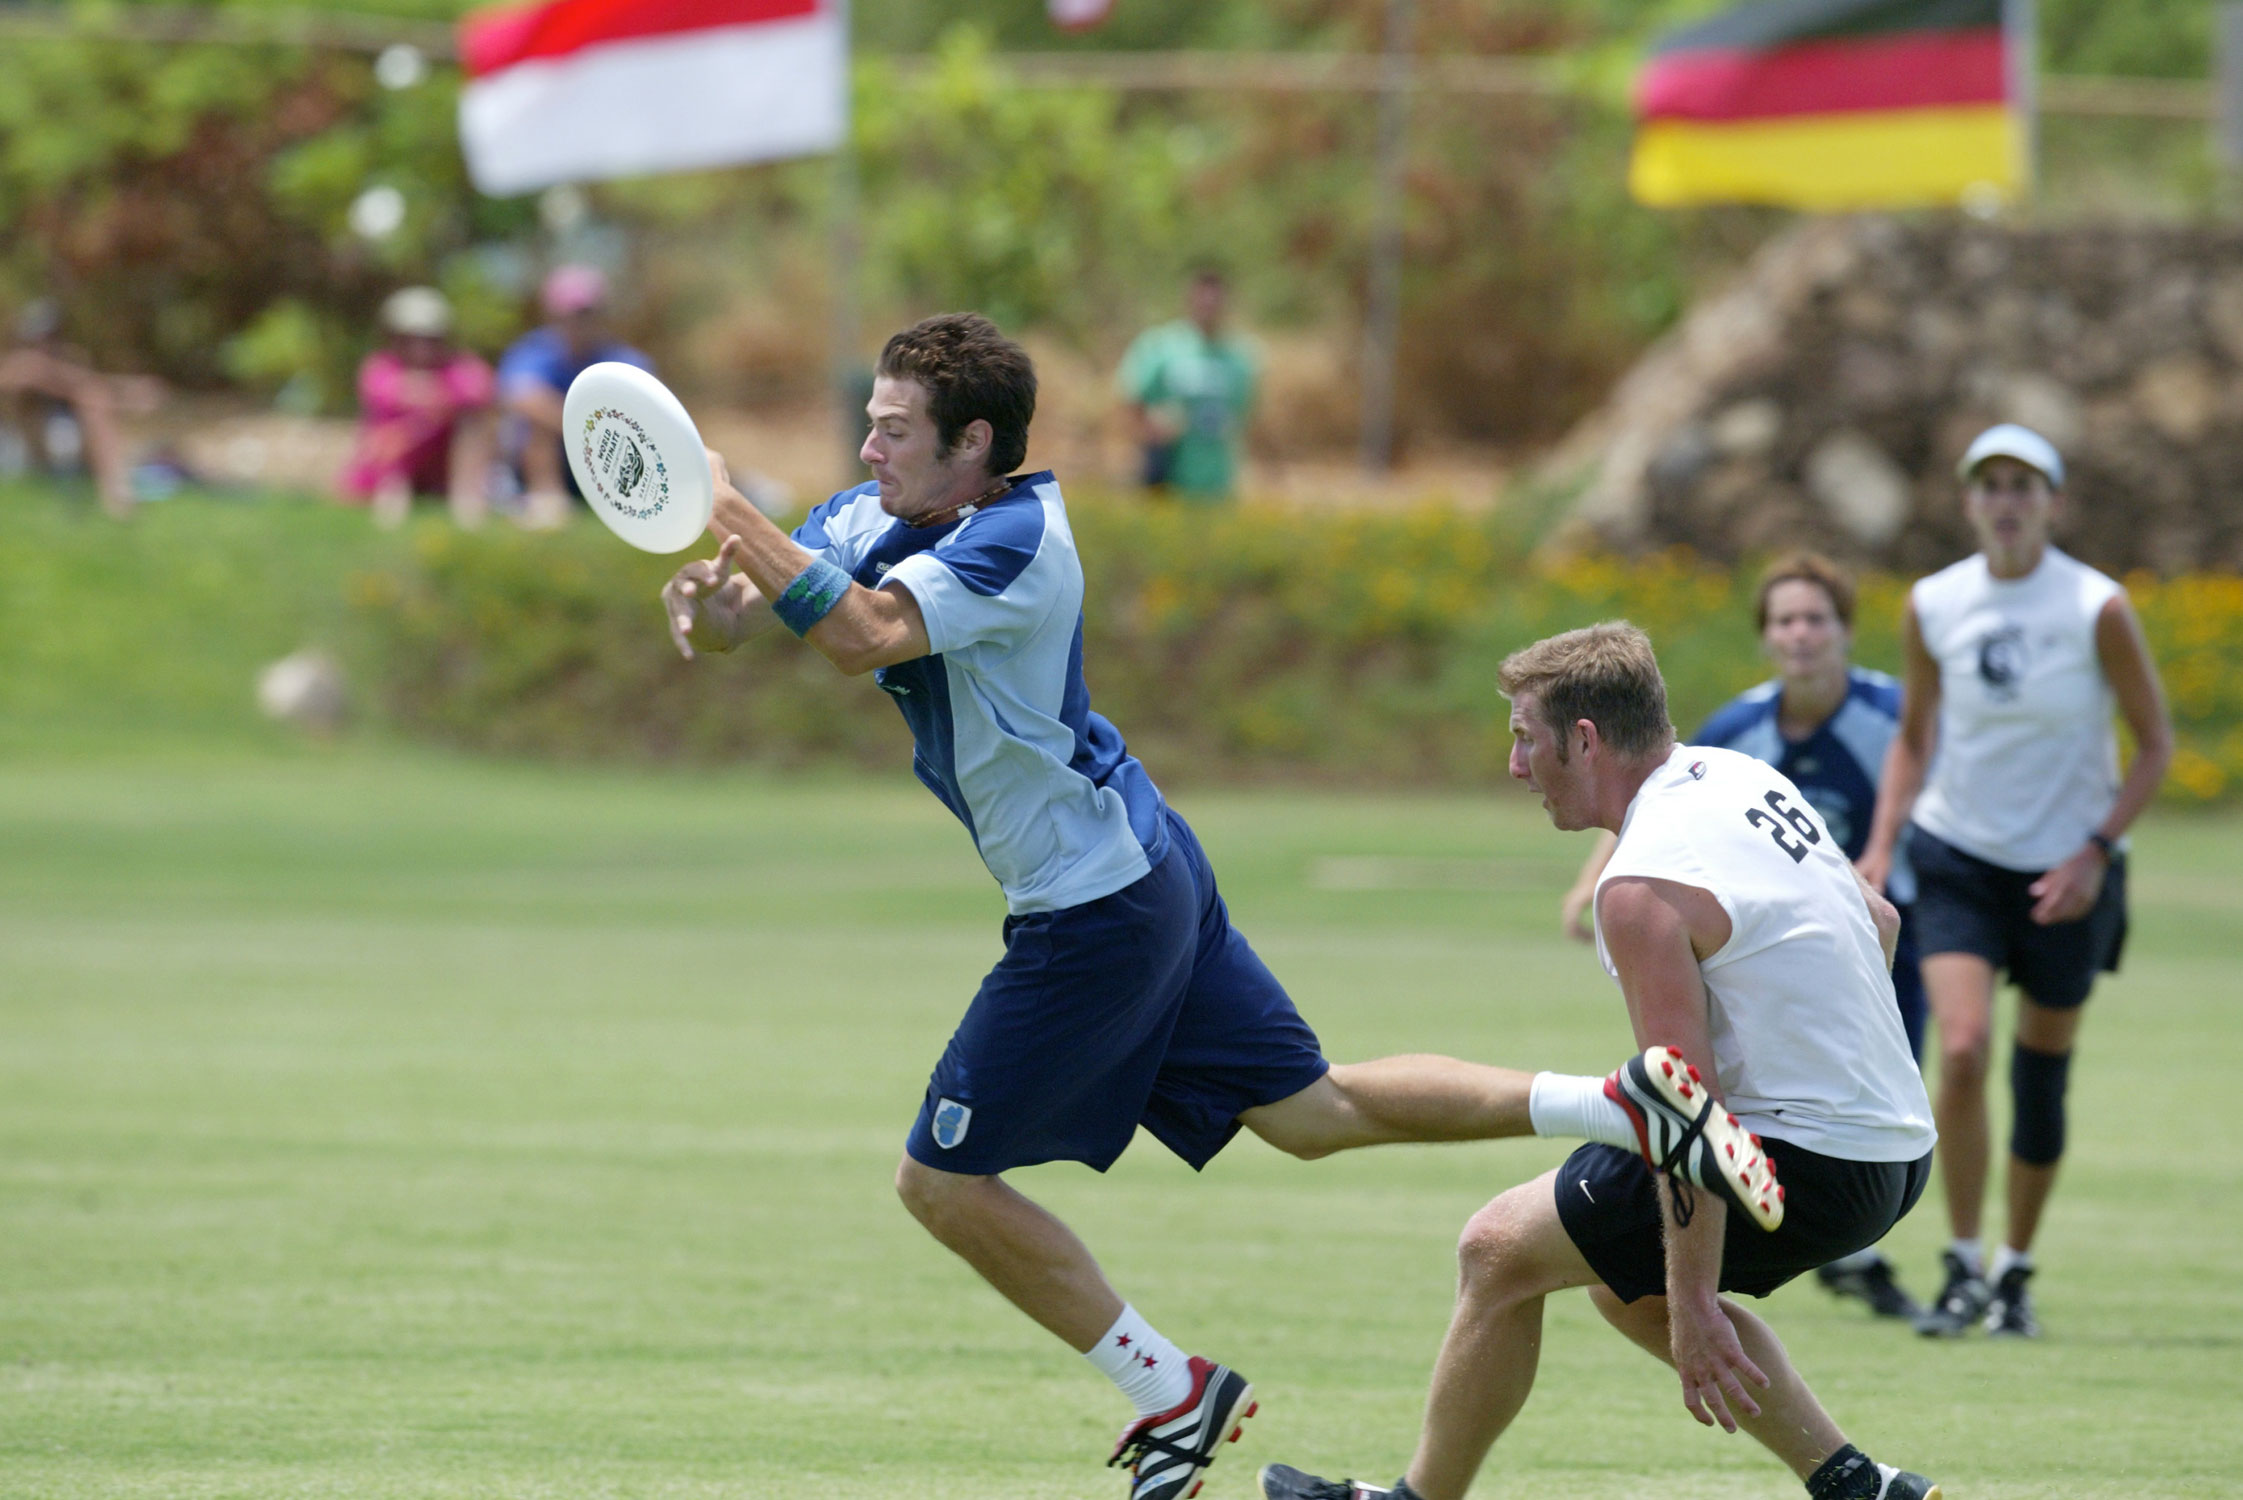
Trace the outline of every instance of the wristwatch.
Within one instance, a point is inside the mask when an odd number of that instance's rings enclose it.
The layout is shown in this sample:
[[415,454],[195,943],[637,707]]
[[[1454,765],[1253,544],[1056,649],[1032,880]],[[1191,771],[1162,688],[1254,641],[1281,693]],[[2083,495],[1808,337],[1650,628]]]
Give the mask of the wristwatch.
[[2107,863],[2114,859],[2116,851],[2115,841],[2098,831],[2091,832],[2088,836],[2088,842],[2099,850]]

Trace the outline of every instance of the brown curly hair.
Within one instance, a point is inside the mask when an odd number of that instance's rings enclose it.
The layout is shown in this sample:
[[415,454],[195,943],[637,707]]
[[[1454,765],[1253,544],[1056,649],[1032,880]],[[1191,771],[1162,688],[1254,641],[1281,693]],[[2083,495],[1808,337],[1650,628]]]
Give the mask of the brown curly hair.
[[927,393],[930,414],[936,426],[939,456],[947,458],[972,420],[987,420],[993,432],[986,467],[992,476],[1008,474],[1023,461],[1036,400],[1037,378],[1029,355],[985,317],[974,313],[952,313],[933,316],[890,337],[883,349],[876,370],[881,377],[917,382]]

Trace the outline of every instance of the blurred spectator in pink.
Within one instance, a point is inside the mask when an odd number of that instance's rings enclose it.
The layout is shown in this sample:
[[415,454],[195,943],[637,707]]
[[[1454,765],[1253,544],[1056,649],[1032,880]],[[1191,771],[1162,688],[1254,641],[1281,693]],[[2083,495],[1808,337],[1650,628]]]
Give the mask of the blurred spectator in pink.
[[564,264],[550,273],[541,287],[541,303],[548,322],[517,340],[501,357],[498,368],[499,392],[507,417],[504,441],[507,458],[517,471],[525,494],[523,523],[533,526],[557,525],[567,517],[568,497],[575,489],[562,446],[562,401],[570,384],[583,369],[596,362],[619,361],[652,371],[649,357],[614,338],[608,323],[609,284],[604,273],[588,265]]
[[381,319],[389,341],[361,364],[358,381],[361,412],[355,452],[341,480],[344,497],[354,503],[370,503],[377,523],[392,528],[404,520],[416,495],[445,497],[458,524],[476,526],[485,517],[487,480],[496,451],[493,368],[451,341],[452,311],[442,292],[418,285],[394,292],[382,305]]
[[120,404],[112,382],[95,371],[85,354],[61,341],[61,308],[44,297],[27,305],[16,317],[13,345],[0,355],[0,419],[18,431],[26,459],[40,471],[72,471],[80,462],[94,481],[104,511],[120,519],[129,514],[135,501],[116,413]]

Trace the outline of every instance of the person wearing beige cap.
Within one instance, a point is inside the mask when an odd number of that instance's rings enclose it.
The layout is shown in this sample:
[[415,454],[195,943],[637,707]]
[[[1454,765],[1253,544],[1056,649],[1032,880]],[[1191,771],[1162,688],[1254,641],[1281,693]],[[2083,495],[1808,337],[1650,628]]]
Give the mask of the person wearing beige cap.
[[[1960,460],[1965,512],[1982,550],[1912,586],[1904,618],[1905,681],[1901,725],[1889,748],[1870,836],[1859,863],[1865,879],[1880,885],[1903,846],[1917,878],[1914,922],[1940,1059],[1935,1105],[1940,1166],[1952,1236],[1940,1298],[1916,1323],[1923,1334],[1958,1336],[1981,1324],[1991,1334],[2031,1338],[2039,1328],[2027,1294],[2033,1241],[2065,1146],[2067,1073],[2085,1002],[2099,973],[2116,970],[2126,931],[2126,831],[2152,798],[2172,758],[2172,730],[2156,668],[2123,586],[2051,545],[2065,474],[2058,450],[2033,430],[2006,423],[1981,433]],[[2004,972],[2021,993],[2009,1067],[2013,1109],[2004,1239],[1990,1267],[1983,1260],[1981,1226],[1991,1151],[1987,1101],[1996,981]],[[2125,719],[2138,751],[2122,777],[2113,728],[2114,711]]]
[[404,521],[415,495],[445,496],[455,519],[464,526],[478,525],[485,513],[487,476],[496,451],[492,369],[484,360],[451,342],[452,312],[442,292],[416,285],[394,292],[382,305],[381,319],[388,341],[361,364],[358,381],[361,412],[355,448],[340,486],[347,502],[371,505],[377,523],[390,528]]
[[609,286],[606,276],[595,267],[566,263],[552,271],[542,284],[540,301],[548,322],[520,338],[502,354],[497,371],[500,399],[507,416],[503,439],[506,456],[518,475],[525,494],[523,523],[533,526],[555,526],[565,519],[575,483],[565,460],[561,436],[563,399],[575,377],[591,364],[606,361],[624,362],[652,372],[653,364],[645,354],[613,338],[608,321]]

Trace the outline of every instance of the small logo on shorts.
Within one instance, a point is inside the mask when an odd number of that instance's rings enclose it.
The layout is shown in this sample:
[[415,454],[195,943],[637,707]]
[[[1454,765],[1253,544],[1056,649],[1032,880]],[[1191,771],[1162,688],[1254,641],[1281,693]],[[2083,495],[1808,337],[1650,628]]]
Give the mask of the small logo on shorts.
[[972,1109],[948,1098],[940,1099],[932,1122],[932,1134],[938,1146],[945,1149],[953,1148],[965,1138],[970,1127]]

